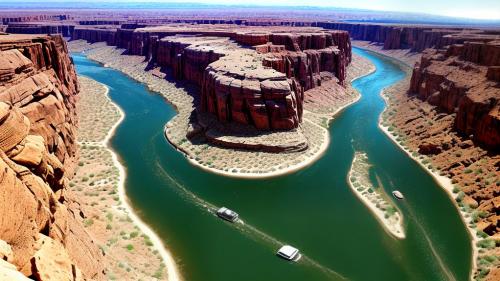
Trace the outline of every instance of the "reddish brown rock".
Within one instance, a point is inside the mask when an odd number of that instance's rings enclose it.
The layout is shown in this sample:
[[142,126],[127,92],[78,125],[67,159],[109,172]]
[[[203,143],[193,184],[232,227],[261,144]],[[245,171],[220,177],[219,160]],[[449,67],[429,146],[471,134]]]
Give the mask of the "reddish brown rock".
[[44,281],[55,280],[70,280],[74,281],[83,280],[82,274],[77,267],[71,263],[70,259],[64,247],[58,242],[40,233],[35,247],[37,251],[35,253],[32,260],[33,270],[33,275],[36,280]]
[[[111,44],[126,48],[128,54],[145,56],[151,65],[171,68],[174,79],[190,81],[201,87],[200,110],[216,114],[218,121],[250,124],[261,130],[289,130],[298,127],[302,118],[303,92],[321,85],[323,80],[332,80],[335,76],[342,86],[346,75],[346,68],[351,58],[351,47],[349,35],[346,31],[331,31],[318,28],[301,29],[297,28],[271,28],[241,27],[233,25],[212,26],[200,24],[201,25],[172,25],[154,26],[124,25],[115,31],[111,29],[84,27],[76,28],[73,39],[84,39],[95,43],[97,39],[107,40],[109,32],[116,32]],[[254,46],[254,50],[246,49],[234,42],[249,46]]]
[[75,109],[76,97],[78,92],[76,76],[73,64],[68,55],[65,42],[58,36],[34,36],[0,35],[0,206],[0,216],[5,219],[0,220],[0,239],[6,242],[12,250],[12,262],[25,276],[32,276],[38,280],[62,279],[67,280],[99,280],[103,278],[103,269],[100,262],[103,255],[76,219],[74,214],[64,206],[68,203],[63,195],[65,191],[68,178],[72,176],[76,155],[75,133],[77,122]]
[[241,33],[237,32],[235,36],[235,41],[241,44],[246,45],[253,46],[265,44],[269,42],[270,42],[270,34],[266,32],[258,33],[257,32]]
[[440,146],[436,144],[428,143],[424,143],[419,146],[419,148],[418,152],[421,154],[428,155],[432,155],[439,154],[442,150]]
[[[127,49],[128,54],[145,56],[162,66],[168,66],[173,68],[175,77],[181,79],[200,81],[201,69],[219,58],[220,54],[207,54],[202,50],[191,48],[186,49],[188,45],[161,39],[171,35],[177,34],[190,35],[201,35],[219,37],[228,37],[243,45],[255,46],[256,50],[262,53],[275,52],[286,50],[289,57],[297,57],[303,55],[303,51],[308,53],[309,60],[316,60],[320,66],[313,70],[309,69],[309,62],[302,60],[302,66],[297,66],[296,76],[288,76],[297,78],[306,89],[312,88],[320,84],[317,80],[320,79],[320,71],[331,71],[343,84],[345,77],[345,69],[351,59],[351,47],[349,35],[346,31],[327,31],[319,29],[304,30],[296,29],[296,32],[283,32],[287,29],[270,30],[253,28],[245,28],[229,25],[222,25],[216,28],[202,25],[194,26],[165,25],[167,26],[145,27],[126,30],[121,28],[117,30],[104,28],[80,27],[75,29],[73,39],[82,39],[92,42],[104,41],[111,45],[115,45]],[[111,39],[107,39],[110,32],[117,34]],[[187,78],[190,75],[195,75],[194,79]],[[195,67],[191,67],[192,61]],[[301,67],[301,73],[297,72]],[[296,64],[299,59],[295,59]]]
[[500,63],[500,56],[498,52],[500,45],[499,41],[482,42],[468,42],[452,45],[445,50],[428,49],[423,55],[420,63],[415,66],[411,81],[410,92],[438,107],[448,113],[456,113],[454,125],[456,129],[467,137],[471,137],[476,141],[489,149],[498,150],[500,146],[500,86],[495,74],[496,68]]
[[498,39],[498,33],[494,31],[482,30],[466,29],[458,27],[454,28],[439,26],[419,26],[376,24],[355,23],[335,22],[317,22],[316,26],[330,29],[334,29],[348,31],[351,37],[356,40],[361,40],[375,42],[382,44],[384,49],[410,49],[415,52],[420,52],[428,48],[441,48],[453,44],[462,44],[466,41],[480,41],[485,37],[489,37],[496,34]]

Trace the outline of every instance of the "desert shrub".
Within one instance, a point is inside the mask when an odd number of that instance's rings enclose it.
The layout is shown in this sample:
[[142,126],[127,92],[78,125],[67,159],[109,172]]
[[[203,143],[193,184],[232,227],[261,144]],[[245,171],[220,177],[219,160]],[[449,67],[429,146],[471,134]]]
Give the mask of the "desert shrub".
[[489,235],[484,232],[480,230],[478,230],[477,233],[478,236],[482,238],[487,238],[488,236]]
[[478,277],[480,278],[484,278],[487,274],[488,276],[488,274],[490,270],[487,268],[479,268],[478,270],[479,272]]
[[93,219],[89,218],[91,219],[85,219],[84,222],[84,226],[87,227],[92,226],[94,222]]
[[481,248],[490,249],[495,248],[496,245],[494,240],[490,239],[484,239],[477,242],[477,246]]

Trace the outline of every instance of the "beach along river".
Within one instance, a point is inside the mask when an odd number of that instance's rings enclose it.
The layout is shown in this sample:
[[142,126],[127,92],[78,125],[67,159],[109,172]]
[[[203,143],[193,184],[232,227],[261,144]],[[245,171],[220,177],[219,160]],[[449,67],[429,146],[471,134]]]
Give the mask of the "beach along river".
[[[382,89],[402,79],[405,75],[392,60],[356,48],[354,52],[371,60],[377,68],[376,72],[353,82],[362,95],[361,100],[337,116],[329,128],[331,143],[325,155],[311,166],[293,174],[270,179],[256,180],[227,178],[204,171],[189,164],[185,157],[167,142],[163,133],[164,125],[177,113],[162,97],[119,72],[102,66],[81,55],[73,55],[78,72],[107,85],[110,89],[110,96],[126,115],[112,140],[112,147],[117,153],[127,172],[125,186],[128,197],[137,213],[161,238],[174,256],[184,279],[190,281],[215,281],[320,280],[395,280],[468,280],[471,262],[470,242],[466,229],[448,196],[427,173],[401,151],[378,129],[378,118],[385,105],[379,94]],[[403,215],[406,238],[400,241],[387,233],[370,211],[353,193],[346,180],[355,151],[365,152],[372,166],[370,172],[374,185],[389,192],[398,188],[405,196],[405,200],[394,202]],[[301,249],[304,257],[297,263],[286,262],[274,255],[283,242]],[[217,218],[213,212],[224,205],[240,213],[242,222],[231,224]]]

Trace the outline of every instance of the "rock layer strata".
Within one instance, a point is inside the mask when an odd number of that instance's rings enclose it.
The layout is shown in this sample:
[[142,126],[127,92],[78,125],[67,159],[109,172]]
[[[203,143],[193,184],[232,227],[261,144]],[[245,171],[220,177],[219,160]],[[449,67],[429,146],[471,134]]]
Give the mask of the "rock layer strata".
[[454,126],[457,131],[472,139],[486,148],[498,152],[500,148],[500,63],[500,43],[494,35],[489,40],[485,38],[483,42],[467,41],[463,44],[454,44],[444,49],[429,49],[425,51],[420,61],[414,68],[410,85],[410,94],[415,94],[421,99],[429,102],[448,114],[455,113]]
[[23,274],[36,280],[99,280],[103,278],[103,269],[100,264],[103,255],[76,217],[82,215],[72,212],[71,205],[77,203],[66,199],[68,177],[72,176],[77,153],[75,141],[75,133],[77,122],[75,107],[78,90],[75,70],[67,51],[66,44],[60,36],[32,36],[0,35],[0,188],[0,218],[0,242],[5,244],[11,251],[4,258]]
[[[322,81],[336,79],[342,85],[345,80],[345,70],[351,58],[351,47],[348,33],[341,31],[329,31],[318,28],[300,29],[296,28],[285,32],[281,27],[269,30],[253,28],[243,28],[233,25],[221,25],[216,28],[204,25],[194,26],[172,25],[131,29],[76,28],[72,39],[82,39],[92,42],[103,42],[126,49],[128,54],[145,56],[152,65],[171,68],[173,77],[193,82],[201,88],[200,109],[214,114],[221,121],[251,125],[261,130],[290,130],[298,127],[301,122],[304,91],[320,86]],[[242,46],[253,47],[248,50]]]

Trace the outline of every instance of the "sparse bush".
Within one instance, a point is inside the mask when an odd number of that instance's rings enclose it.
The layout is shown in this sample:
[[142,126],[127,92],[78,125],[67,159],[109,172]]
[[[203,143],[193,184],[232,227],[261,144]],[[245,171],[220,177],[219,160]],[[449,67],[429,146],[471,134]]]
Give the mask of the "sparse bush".
[[481,248],[490,249],[495,248],[495,241],[491,239],[484,239],[477,242],[477,246]]
[[92,226],[94,222],[93,219],[89,218],[91,219],[86,219],[82,222],[84,222],[84,226],[87,227]]
[[482,238],[487,238],[488,236],[489,235],[484,232],[480,230],[478,230],[477,233],[478,236]]

